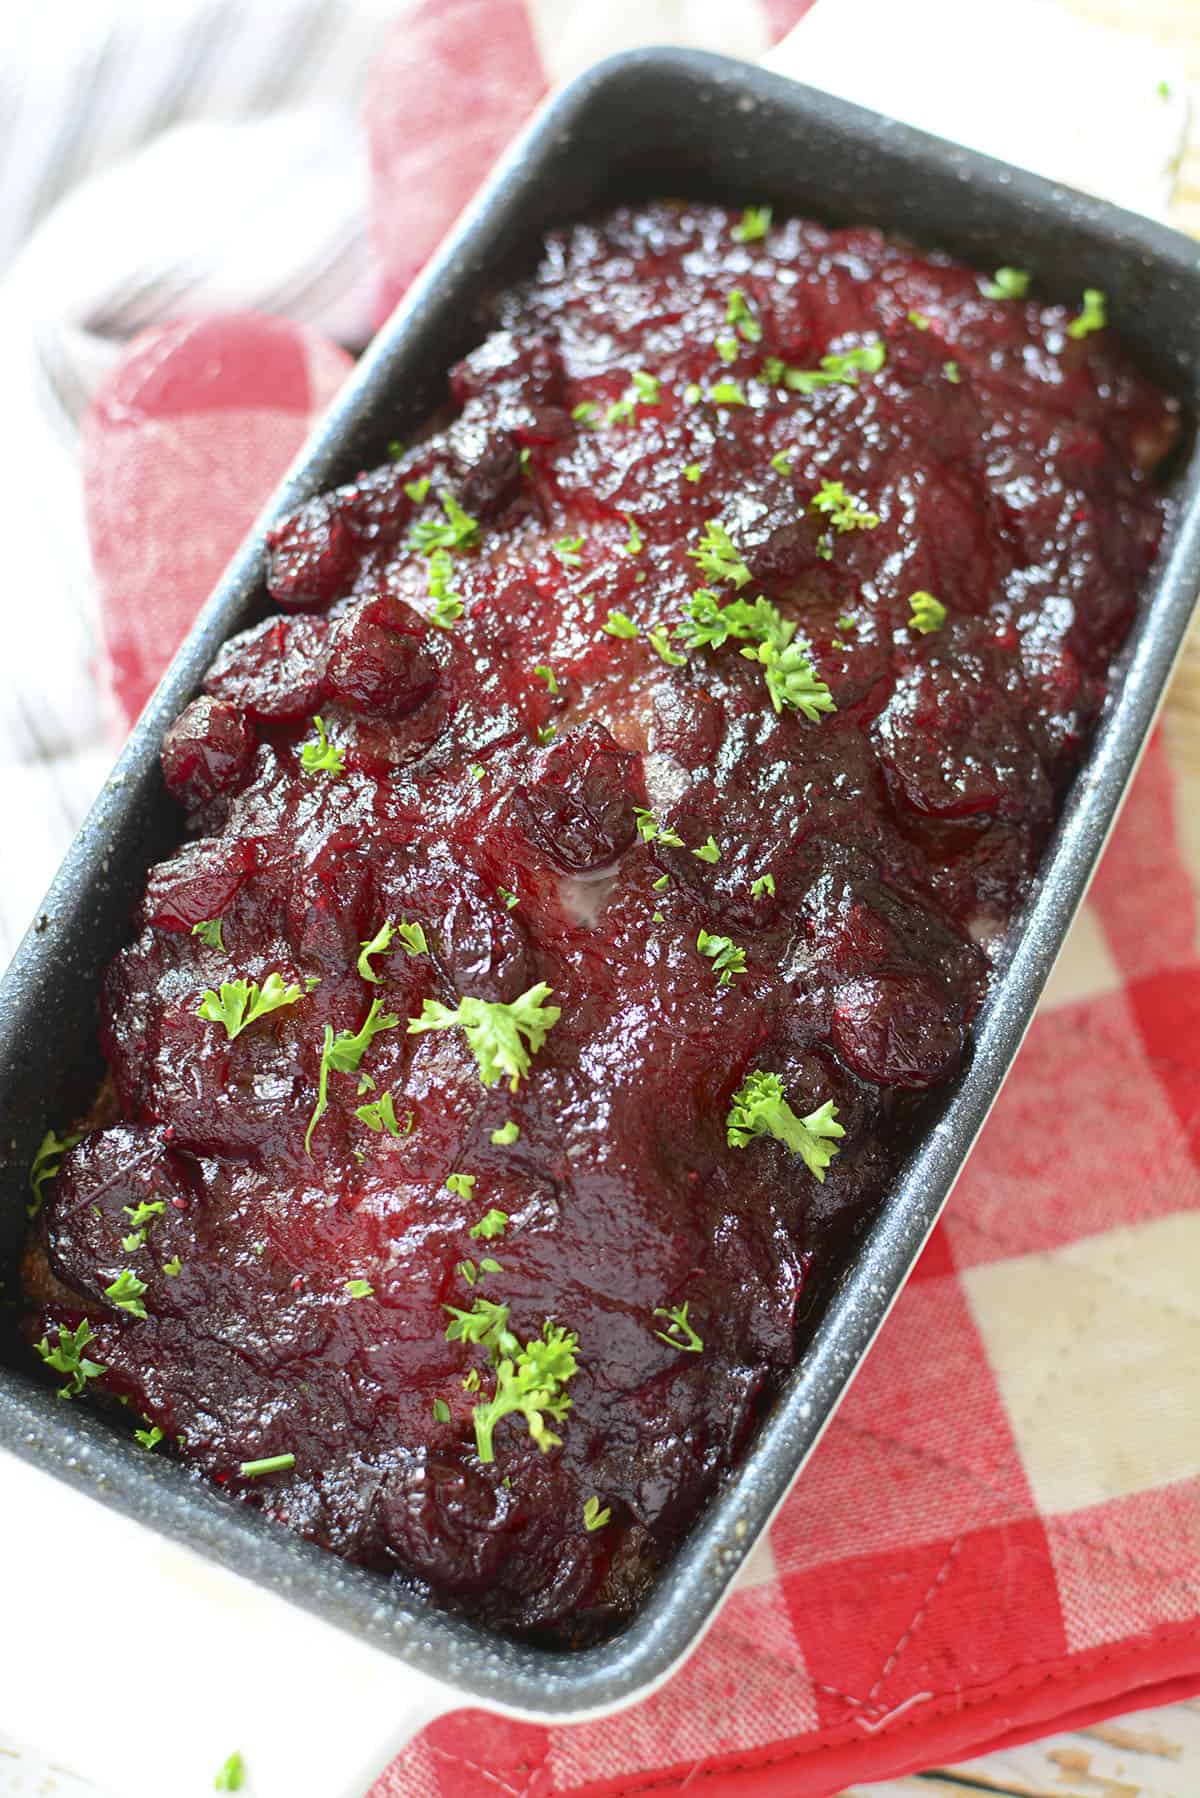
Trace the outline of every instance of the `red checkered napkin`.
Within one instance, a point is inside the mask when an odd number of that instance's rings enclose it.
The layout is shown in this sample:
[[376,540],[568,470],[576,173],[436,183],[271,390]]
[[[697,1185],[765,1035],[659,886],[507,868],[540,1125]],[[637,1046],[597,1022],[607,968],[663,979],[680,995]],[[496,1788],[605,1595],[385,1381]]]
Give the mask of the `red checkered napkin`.
[[[819,1798],[852,1780],[889,1775],[1200,1689],[1200,963],[1194,875],[1200,872],[1196,738],[1170,719],[1151,752],[1035,1025],[941,1225],[849,1397],[716,1625],[683,1671],[655,1698],[606,1722],[550,1730],[461,1711],[428,1729],[376,1784],[370,1798],[577,1798],[621,1794]],[[89,507],[115,690],[130,716],[345,365],[339,353],[294,325],[237,318],[152,333],[135,345],[99,395],[86,435]],[[376,79],[371,118],[385,287],[398,290],[547,84],[535,27],[554,0],[490,0],[493,37],[479,38],[476,0],[419,4]],[[802,9],[791,0],[757,8],[778,32]]]

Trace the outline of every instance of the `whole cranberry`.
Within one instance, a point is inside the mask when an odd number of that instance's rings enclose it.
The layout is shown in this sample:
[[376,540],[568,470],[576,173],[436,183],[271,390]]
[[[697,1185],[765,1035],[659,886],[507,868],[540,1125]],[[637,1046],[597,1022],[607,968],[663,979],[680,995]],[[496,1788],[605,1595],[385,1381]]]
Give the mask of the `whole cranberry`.
[[639,755],[620,748],[606,727],[595,720],[571,728],[540,757],[540,774],[518,797],[531,831],[562,869],[581,874],[613,862],[633,842],[636,826],[633,807],[643,799]]
[[268,534],[267,587],[275,601],[286,610],[304,610],[326,605],[349,590],[358,567],[359,545],[336,506],[336,495],[320,495],[304,504]]
[[373,600],[345,612],[331,631],[325,681],[330,694],[357,714],[396,720],[413,711],[435,686],[438,677],[436,665],[420,639],[424,628],[417,614],[401,602]]
[[224,700],[202,695],[188,705],[166,732],[161,751],[161,764],[166,785],[173,796],[192,811],[208,803],[218,795],[236,789],[249,769],[255,746],[254,727],[240,709]]
[[964,1038],[961,1008],[945,982],[923,974],[881,974],[849,981],[838,990],[830,1027],[830,1041],[843,1063],[863,1078],[878,1085],[918,1089],[932,1085],[952,1071],[961,1056]]

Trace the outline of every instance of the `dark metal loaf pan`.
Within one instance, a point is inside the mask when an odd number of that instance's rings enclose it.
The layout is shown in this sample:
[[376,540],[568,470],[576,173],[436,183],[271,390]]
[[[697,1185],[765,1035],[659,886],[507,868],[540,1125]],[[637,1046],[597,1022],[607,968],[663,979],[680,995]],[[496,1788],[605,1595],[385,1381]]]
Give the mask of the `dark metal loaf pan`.
[[[178,823],[160,782],[157,754],[164,727],[194,693],[218,646],[262,609],[263,528],[301,499],[385,458],[387,442],[418,425],[443,397],[446,368],[483,334],[483,297],[532,263],[545,230],[628,199],[669,195],[761,203],[838,223],[868,222],[989,269],[1004,263],[1032,269],[1039,291],[1074,304],[1087,285],[1105,290],[1111,315],[1141,364],[1195,414],[1200,408],[1200,269],[1195,245],[1171,231],[746,65],[698,53],[654,49],[619,56],[586,73],[541,113],[376,340],[247,540],[155,693],[0,991],[0,1271],[11,1294],[25,1221],[26,1171],[43,1131],[86,1108],[99,1074],[94,1002],[101,968],[120,943],[147,864],[171,845]],[[831,1415],[931,1229],[1005,1075],[1115,817],[1183,639],[1200,579],[1200,460],[1190,439],[1173,477],[1178,509],[1154,585],[1112,682],[1112,697],[980,1021],[968,1069],[843,1268],[798,1366],[738,1473],[709,1507],[635,1621],[612,1641],[573,1656],[499,1640],[394,1593],[384,1580],[344,1565],[118,1436],[80,1404],[64,1404],[23,1370],[15,1348],[0,1371],[0,1443],[143,1524],[185,1542],[479,1700],[559,1718],[596,1711],[648,1688],[695,1643]]]

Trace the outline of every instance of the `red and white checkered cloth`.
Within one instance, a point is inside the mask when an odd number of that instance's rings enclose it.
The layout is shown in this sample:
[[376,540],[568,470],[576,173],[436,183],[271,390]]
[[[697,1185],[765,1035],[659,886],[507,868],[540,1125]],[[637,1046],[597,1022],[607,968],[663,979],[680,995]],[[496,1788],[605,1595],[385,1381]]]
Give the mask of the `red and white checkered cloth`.
[[[688,1665],[654,1698],[609,1720],[551,1730],[461,1711],[428,1729],[376,1784],[370,1798],[562,1798],[583,1795],[820,1798],[852,1780],[886,1776],[1200,1689],[1200,953],[1198,918],[1200,760],[1168,714],[1014,1072],[936,1234],[849,1397],[715,1626]],[[85,431],[88,507],[117,691],[129,714],[341,372],[340,355],[302,327],[240,317],[148,334],[103,386]],[[553,0],[490,0],[494,36],[472,36],[473,0],[420,6],[374,78],[372,151],[384,289],[394,296],[547,84],[532,21]],[[765,0],[755,11],[777,33],[803,9],[797,0]]]

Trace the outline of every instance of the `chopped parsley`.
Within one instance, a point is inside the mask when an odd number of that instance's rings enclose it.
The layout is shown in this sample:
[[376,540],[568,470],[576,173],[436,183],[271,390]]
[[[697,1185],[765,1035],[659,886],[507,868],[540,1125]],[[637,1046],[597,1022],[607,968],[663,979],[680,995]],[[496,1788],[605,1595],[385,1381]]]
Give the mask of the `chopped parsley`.
[[182,1270],[182,1262],[179,1256],[175,1255],[168,1261],[163,1264],[163,1272],[166,1276],[171,1278],[178,1277]]
[[649,809],[634,807],[634,814],[637,831],[643,842],[649,843],[656,841],[667,847],[684,847],[683,840],[674,832],[658,823]]
[[361,942],[361,952],[357,961],[357,970],[360,978],[377,985],[381,982],[381,976],[374,972],[370,964],[370,957],[375,954],[384,954],[388,949],[395,933],[395,929],[390,919],[386,919],[372,939]]
[[477,1180],[477,1176],[465,1173],[458,1172],[448,1175],[445,1184],[448,1190],[453,1194],[464,1199],[470,1199]]
[[744,405],[748,403],[742,387],[735,381],[723,379],[713,384],[709,391],[709,399],[716,405]]
[[544,1453],[561,1444],[561,1438],[546,1425],[546,1416],[560,1423],[572,1405],[563,1388],[579,1369],[575,1354],[578,1344],[577,1336],[546,1319],[541,1336],[530,1339],[514,1357],[506,1355],[496,1363],[494,1396],[473,1408],[477,1452],[482,1463],[494,1462],[493,1432],[497,1423],[507,1415],[518,1414],[524,1416],[531,1438]]
[[956,385],[961,383],[961,372],[957,361],[949,360],[943,366],[943,371],[948,382]]
[[917,310],[910,310],[907,314],[907,320],[918,330],[926,333],[930,328],[930,320],[926,315]]
[[821,714],[837,710],[828,687],[816,673],[807,653],[792,641],[796,624],[784,620],[774,605],[760,595],[753,603],[736,599],[723,606],[713,591],[699,588],[687,605],[685,618],[675,632],[692,648],[721,648],[730,638],[745,643],[741,655],[763,666],[769,696],[777,714],[786,706],[800,711],[809,722],[817,722]]
[[785,476],[791,473],[792,462],[786,452],[777,452],[771,459],[770,465],[775,472]]
[[768,693],[776,713],[780,714],[786,706],[798,711],[811,723],[817,723],[821,716],[838,710],[829,688],[817,673],[805,651],[793,641],[781,649],[775,643],[768,642],[740,650],[742,655],[763,665]]
[[879,339],[842,353],[830,353],[821,357],[818,370],[803,370],[787,367],[782,370],[782,382],[789,390],[807,394],[827,386],[839,384],[856,385],[859,372],[877,373],[886,363],[886,347]]
[[469,1312],[452,1306],[444,1306],[452,1319],[445,1332],[446,1341],[458,1341],[483,1347],[495,1357],[516,1355],[519,1348],[519,1341],[508,1328],[509,1307],[477,1296]]
[[492,1207],[478,1222],[469,1229],[469,1235],[474,1239],[490,1240],[501,1236],[505,1233],[509,1219],[507,1213]]
[[585,1502],[583,1509],[583,1519],[585,1530],[592,1532],[601,1528],[611,1520],[611,1509],[607,1507],[601,1507],[600,1499],[595,1495],[591,1495]]
[[689,1302],[684,1302],[680,1307],[672,1309],[656,1307],[652,1315],[669,1319],[667,1330],[656,1330],[653,1334],[670,1346],[689,1353],[700,1353],[703,1349],[703,1341],[688,1320]]
[[157,1425],[152,1424],[146,1419],[147,1427],[143,1429],[135,1429],[133,1433],[136,1441],[147,1451],[152,1451],[164,1438],[165,1432]]
[[517,1141],[521,1134],[519,1125],[514,1120],[509,1120],[491,1133],[491,1141],[494,1145],[501,1146],[509,1145]]
[[330,743],[322,718],[314,715],[313,721],[317,732],[317,739],[304,742],[301,749],[301,763],[304,771],[309,774],[326,773],[339,777],[344,771],[345,749]]
[[469,765],[468,772],[475,781],[481,782],[485,775],[485,769],[480,763],[473,763]]
[[[219,1791],[232,1792],[240,1791],[243,1787],[245,1772],[243,1757],[240,1753],[235,1751],[228,1758],[218,1773],[214,1781],[214,1788]],[[263,1464],[253,1463],[246,1463],[242,1470],[244,1475],[247,1466],[258,1467]]]
[[684,470],[684,477],[686,481],[693,484],[698,483],[702,477],[702,466],[698,463],[693,463],[686,466]]
[[295,1453],[284,1453],[240,1463],[239,1473],[241,1477],[251,1479],[278,1472],[290,1471],[295,1465]]
[[361,1278],[352,1278],[344,1282],[343,1290],[354,1300],[370,1297],[374,1295],[374,1287],[368,1280]]
[[836,1106],[830,1100],[803,1118],[797,1116],[785,1099],[781,1080],[777,1075],[757,1070],[750,1074],[734,1097],[727,1119],[727,1140],[730,1147],[744,1148],[757,1137],[769,1134],[801,1157],[819,1182],[823,1182],[826,1170],[838,1149],[837,1140],[845,1135],[843,1127],[836,1122]]
[[507,1074],[512,1092],[517,1090],[519,1080],[529,1074],[532,1054],[538,1053],[561,1014],[558,1007],[545,1004],[552,990],[544,981],[533,986],[511,1003],[485,1001],[469,996],[462,999],[453,1011],[437,1000],[425,999],[420,1017],[408,1021],[408,1034],[461,1027],[478,1065],[482,1084],[492,1086]]
[[29,1174],[29,1185],[33,1199],[27,1208],[29,1217],[35,1216],[43,1203],[45,1185],[56,1177],[64,1154],[82,1140],[82,1133],[70,1133],[63,1137],[58,1137],[53,1130],[48,1130],[44,1136],[32,1162]]
[[624,515],[628,528],[628,533],[625,543],[621,546],[627,554],[634,555],[639,554],[644,546],[644,540],[636,522],[629,514]]
[[206,946],[223,952],[225,948],[223,937],[223,919],[216,918],[202,921],[193,926],[191,934],[200,938]]
[[[519,900],[517,893],[501,887],[497,887],[498,894],[503,901],[506,909],[511,910],[518,906]],[[549,738],[543,738],[539,732],[539,742],[549,741]],[[549,730],[553,735],[554,727],[550,725]]]
[[650,406],[658,405],[660,398],[660,383],[657,378],[645,371],[633,371],[632,382],[638,402]]
[[318,1098],[306,1130],[305,1151],[310,1154],[312,1134],[328,1106],[328,1080],[330,1072],[356,1072],[364,1054],[377,1033],[397,1027],[401,1021],[396,1014],[382,1012],[380,999],[372,999],[368,1014],[358,1032],[353,1033],[343,1030],[336,1035],[331,1024],[325,1024],[319,1074]]
[[437,627],[448,630],[464,615],[465,605],[461,595],[451,588],[453,565],[448,549],[434,549],[428,560],[428,595],[433,604],[428,620]]
[[571,418],[578,423],[587,424],[593,423],[599,414],[599,407],[597,403],[590,401],[581,401],[571,411]]
[[414,527],[408,540],[408,547],[417,554],[430,556],[440,548],[452,552],[472,545],[478,536],[479,522],[467,514],[450,493],[444,492],[439,496],[444,516],[443,520],[432,518],[420,520]]
[[476,1284],[477,1272],[476,1265],[473,1260],[465,1259],[456,1265],[455,1271],[461,1276],[467,1285],[472,1287]]
[[1067,324],[1067,335],[1074,340],[1078,340],[1094,332],[1105,328],[1107,324],[1106,297],[1101,290],[1090,288],[1084,291],[1081,312]]
[[924,590],[918,590],[911,595],[909,601],[911,612],[908,622],[909,627],[922,634],[928,634],[938,631],[944,623],[947,615],[946,607],[930,593]]
[[1005,266],[996,270],[992,279],[981,284],[980,290],[984,297],[997,300],[1020,300],[1026,297],[1032,277],[1028,271]]
[[721,851],[714,838],[710,834],[705,843],[690,852],[693,856],[709,864],[715,864],[721,860]]
[[[540,746],[546,746],[553,740],[557,733],[557,726],[553,723],[535,726],[535,738]],[[516,900],[512,898],[510,903],[515,904]]]
[[741,338],[748,343],[759,343],[762,338],[762,327],[744,293],[740,288],[734,288],[730,293],[726,313],[726,322],[734,327]]
[[610,609],[606,620],[600,628],[614,638],[631,640],[639,636],[639,628],[624,612]]
[[660,627],[647,631],[647,639],[662,661],[669,666],[682,666],[686,664],[687,657],[674,651],[670,646],[669,637],[666,629]]
[[555,672],[551,666],[547,664],[535,665],[532,672],[535,677],[541,679],[545,682],[548,693],[553,697],[558,695],[559,688]]
[[714,342],[714,349],[722,362],[731,363],[736,360],[740,347],[739,342],[736,336],[729,335],[716,338]]
[[725,581],[739,590],[751,580],[750,570],[740,556],[726,531],[716,519],[706,522],[705,530],[697,548],[687,552],[690,558],[696,561],[708,580],[715,583]]
[[442,1423],[449,1423],[451,1419],[450,1407],[445,1399],[438,1397],[432,1401],[432,1414],[435,1422]]
[[107,1371],[106,1366],[88,1359],[82,1352],[95,1337],[89,1320],[84,1318],[73,1332],[62,1325],[58,1326],[58,1345],[51,1350],[46,1334],[34,1347],[47,1367],[65,1377],[67,1383],[59,1389],[59,1396],[68,1399],[83,1392],[89,1379],[97,1378]]
[[826,516],[832,528],[840,533],[861,529],[867,530],[876,528],[880,522],[879,517],[868,509],[861,501],[846,493],[843,483],[823,480],[817,492],[809,502],[809,510]]
[[401,1127],[396,1117],[393,1098],[390,1091],[384,1091],[376,1101],[366,1103],[356,1108],[354,1115],[376,1134],[386,1133],[395,1138],[402,1134]]
[[122,1248],[129,1253],[135,1252],[144,1244],[147,1226],[157,1216],[161,1216],[165,1210],[165,1201],[141,1201],[134,1207],[126,1206],[122,1208],[131,1221],[131,1232],[122,1239]]
[[751,884],[751,896],[756,899],[765,895],[774,896],[776,891],[776,883],[773,875],[768,873],[754,879]]
[[700,953],[713,961],[714,971],[718,976],[718,984],[724,986],[730,985],[733,978],[746,972],[745,951],[726,936],[716,935],[701,929],[697,939],[697,948]]
[[565,536],[554,541],[552,545],[553,552],[564,566],[575,568],[582,566],[582,557],[581,552],[584,541],[582,536],[572,538]]
[[685,387],[683,396],[685,405],[692,407],[699,403],[702,397],[702,392],[699,384],[692,382]]
[[759,207],[749,206],[744,210],[741,220],[732,229],[731,234],[735,241],[744,244],[764,239],[772,222],[772,208],[768,206]]
[[496,1274],[503,1271],[502,1264],[492,1257],[484,1257],[480,1259],[479,1268],[481,1273]]
[[113,1304],[139,1319],[145,1319],[148,1315],[142,1298],[148,1286],[129,1269],[124,1269],[104,1291]]
[[403,483],[403,489],[407,497],[415,503],[420,504],[426,499],[431,487],[431,479],[428,475]]
[[223,1024],[229,1040],[233,1040],[246,1028],[260,1018],[283,1007],[295,1004],[302,994],[299,984],[285,985],[278,972],[270,972],[260,988],[257,983],[239,979],[221,984],[219,993],[210,989],[204,992],[197,1014],[206,1021]]

